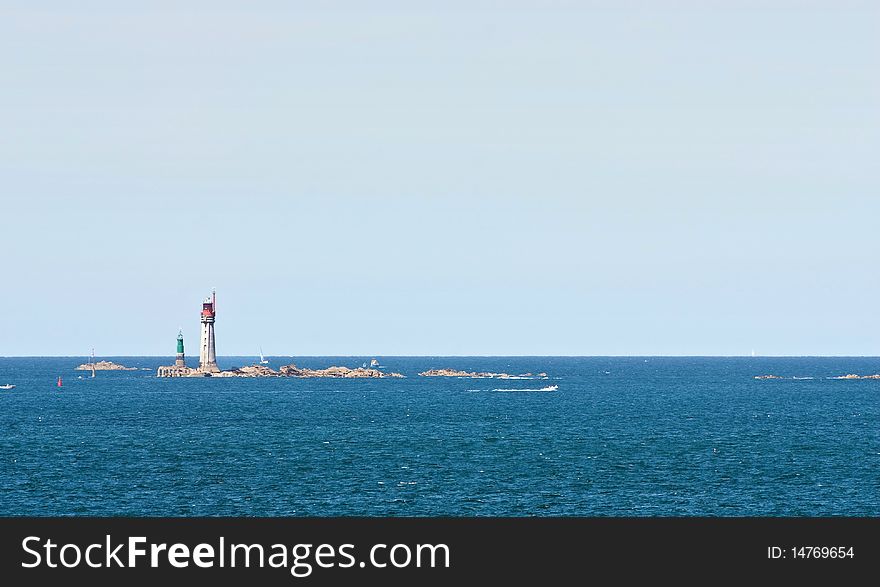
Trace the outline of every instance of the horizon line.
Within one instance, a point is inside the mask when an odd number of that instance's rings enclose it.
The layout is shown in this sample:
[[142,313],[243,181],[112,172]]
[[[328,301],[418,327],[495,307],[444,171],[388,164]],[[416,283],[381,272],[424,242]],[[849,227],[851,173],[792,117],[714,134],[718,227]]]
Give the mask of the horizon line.
[[[455,358],[880,358],[880,355],[827,354],[823,355],[811,354],[719,354],[715,355],[687,354],[606,354],[585,355],[579,354],[517,354],[505,355],[483,354],[410,354],[399,355],[395,354],[325,354],[299,355],[265,355],[266,357],[287,358],[324,358],[328,357],[351,358],[374,357],[409,358],[427,358],[432,357]],[[83,355],[0,355],[0,358],[91,358],[90,354]],[[95,355],[96,358],[163,358],[174,357],[174,354],[148,355]],[[257,357],[251,354],[216,355],[218,359],[229,358]]]

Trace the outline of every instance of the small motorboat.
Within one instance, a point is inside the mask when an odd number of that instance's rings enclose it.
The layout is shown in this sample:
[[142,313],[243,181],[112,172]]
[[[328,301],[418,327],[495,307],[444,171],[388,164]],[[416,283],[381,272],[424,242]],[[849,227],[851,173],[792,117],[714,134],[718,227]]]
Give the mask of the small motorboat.
[[502,389],[494,389],[491,391],[500,392],[554,392],[558,390],[558,385],[552,385],[537,389],[533,388],[529,389],[518,388]]
[[0,385],[0,390],[11,390],[15,388],[16,386],[12,384],[6,384],[4,385]]

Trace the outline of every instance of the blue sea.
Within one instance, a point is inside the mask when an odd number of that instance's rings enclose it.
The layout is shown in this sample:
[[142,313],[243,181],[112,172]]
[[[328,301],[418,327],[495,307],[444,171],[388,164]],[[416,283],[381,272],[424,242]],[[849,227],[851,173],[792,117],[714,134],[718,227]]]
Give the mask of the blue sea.
[[[151,357],[101,357],[140,369],[127,372],[99,372],[95,380],[72,369],[86,358],[0,358],[0,384],[14,383],[15,390],[0,392],[0,515],[263,516],[880,516],[880,380],[835,380],[836,375],[880,373],[880,358],[759,358],[381,357],[383,365],[408,376],[404,379],[156,379],[154,369],[172,359]],[[443,367],[479,371],[548,373],[548,380],[419,378],[420,370]],[[270,357],[272,367],[290,363],[315,368],[337,365],[358,366],[371,357]],[[224,357],[220,367],[230,368],[252,363],[251,357]],[[558,384],[556,392],[507,392],[494,389],[535,389]],[[755,380],[762,374],[780,375],[779,380]]]

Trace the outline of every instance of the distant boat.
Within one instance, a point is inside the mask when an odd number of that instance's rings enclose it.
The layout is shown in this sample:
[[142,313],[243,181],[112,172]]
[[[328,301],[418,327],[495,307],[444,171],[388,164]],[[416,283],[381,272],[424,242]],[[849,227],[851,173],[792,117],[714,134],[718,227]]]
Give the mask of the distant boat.
[[384,367],[380,365],[377,359],[373,358],[370,362],[370,366],[371,368],[380,369],[384,369]]
[[552,385],[537,389],[534,388],[530,389],[517,388],[503,389],[494,389],[491,391],[500,392],[553,392],[558,390],[558,385]]
[[0,390],[10,390],[15,389],[16,386],[12,384],[7,384],[5,385],[0,385]]
[[57,380],[57,387],[59,387],[59,388],[63,386],[63,381],[61,376],[59,376]]
[[260,364],[269,364],[269,361],[266,359],[265,358],[263,354],[262,348],[260,346]]

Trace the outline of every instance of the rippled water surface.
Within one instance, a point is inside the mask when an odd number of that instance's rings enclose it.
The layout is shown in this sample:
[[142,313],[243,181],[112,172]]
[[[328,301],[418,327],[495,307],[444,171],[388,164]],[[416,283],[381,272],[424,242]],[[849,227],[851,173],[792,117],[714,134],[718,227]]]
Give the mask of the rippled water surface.
[[[100,372],[95,380],[71,369],[83,359],[51,358],[0,358],[0,384],[15,383],[17,389],[0,392],[0,515],[396,515],[604,515],[880,515],[880,380],[836,380],[829,377],[880,372],[880,360],[861,358],[382,358],[383,365],[407,375],[406,379],[358,380],[318,379],[156,379],[154,369],[169,358],[110,358],[148,371]],[[440,367],[517,373],[547,371],[550,380],[507,380],[423,378],[417,372]],[[350,358],[295,358],[297,366],[359,365],[370,357]],[[558,384],[558,392],[500,392],[493,389],[534,389]],[[220,367],[247,365],[249,358],[224,358]],[[760,381],[753,376],[773,373],[785,379]],[[270,358],[275,368],[295,359]],[[54,387],[60,374],[65,386]]]

